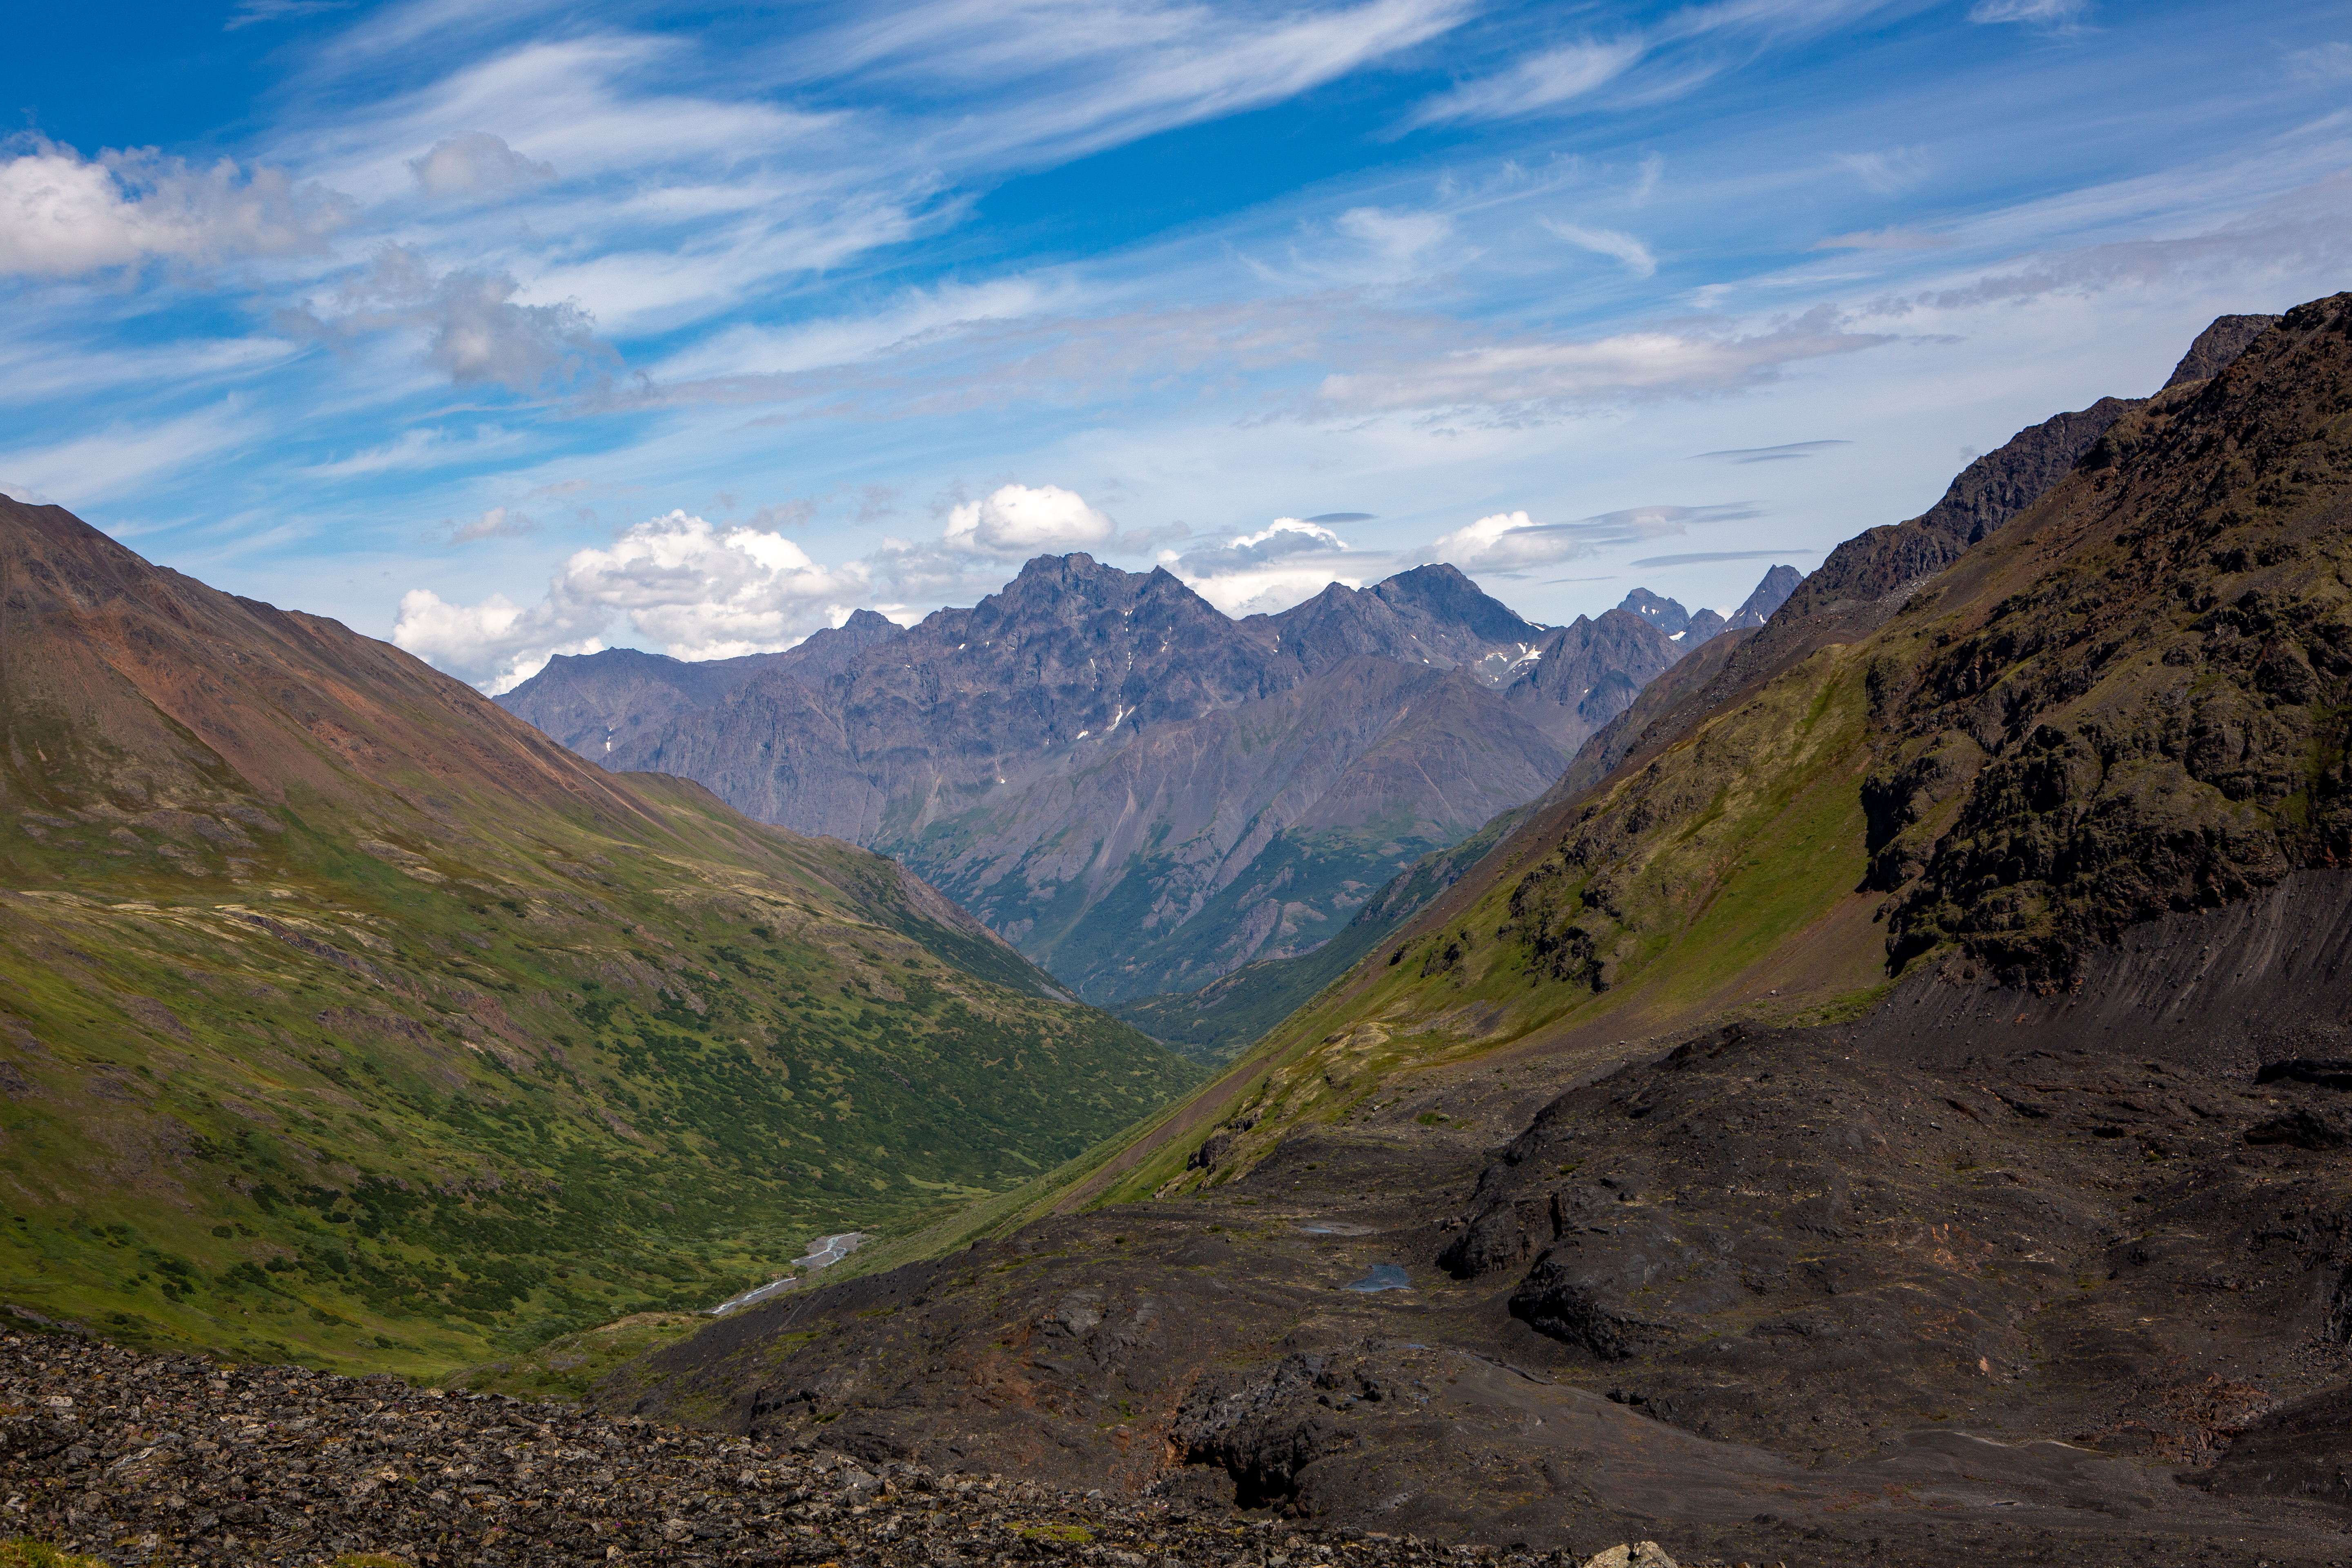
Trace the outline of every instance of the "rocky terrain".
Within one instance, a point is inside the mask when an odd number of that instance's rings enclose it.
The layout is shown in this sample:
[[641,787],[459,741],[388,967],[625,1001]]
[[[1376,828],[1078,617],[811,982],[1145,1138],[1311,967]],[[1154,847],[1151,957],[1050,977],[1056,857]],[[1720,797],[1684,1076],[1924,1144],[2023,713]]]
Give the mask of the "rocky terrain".
[[2352,295],[2304,306],[2156,397],[2031,429],[1920,520],[1866,536],[1759,629],[1714,637],[1643,696],[1642,728],[1597,776],[1564,778],[1475,862],[1183,1106],[1031,1197],[1026,1225],[983,1246],[743,1314],[621,1369],[599,1399],[768,1440],[816,1433],[860,1456],[940,1463],[980,1454],[1019,1472],[1454,1539],[1654,1535],[1669,1551],[1836,1563],[2342,1561],[2352,1500],[2341,1456],[2351,1429],[2352,879],[2338,844]]
[[[903,1564],[1066,1563],[1141,1568],[1146,1564],[1374,1565],[1535,1561],[1489,1547],[1442,1546],[1386,1532],[1328,1531],[1164,1500],[1118,1499],[998,1478],[975,1468],[855,1460],[817,1444],[764,1443],[597,1416],[575,1407],[411,1387],[385,1375],[356,1380],[286,1366],[231,1366],[195,1358],[161,1359],[66,1337],[0,1336],[0,1526],[112,1563],[203,1563],[309,1568],[330,1559],[378,1565],[580,1564],[626,1562]],[[1643,1542],[1595,1553],[1603,1568],[1675,1568],[1674,1558]]]
[[1069,998],[986,929],[887,859],[750,821],[685,780],[602,772],[422,662],[333,623],[237,599],[150,564],[63,511],[0,500],[0,1299],[131,1341],[433,1374],[637,1310],[703,1307],[784,1270],[810,1235],[856,1228],[910,1233],[942,1212],[1066,1160],[1197,1081],[1192,1070],[1130,1028]]
[[[1342,930],[1369,895],[1428,851],[1445,849],[1546,788],[1582,742],[1679,658],[1691,635],[1622,609],[1553,629],[1527,623],[1449,566],[1425,566],[1360,591],[1338,585],[1284,613],[1231,621],[1165,571],[1135,575],[1072,555],[1040,558],[974,609],[942,610],[904,634],[852,619],[816,656],[799,649],[696,675],[675,662],[620,651],[560,661],[499,701],[598,763],[693,777],[753,816],[879,848],[915,868],[1088,999],[1107,1004],[1200,987],[1248,963],[1312,952]],[[1795,574],[1780,567],[1740,615],[1768,615]],[[646,673],[659,664],[679,671],[667,685]]]
[[977,1464],[1123,1495],[1273,1510],[1323,1524],[1581,1551],[1591,1539],[1653,1535],[1675,1554],[1827,1563],[2341,1561],[2352,1511],[2342,1472],[2352,1270],[2352,1068],[2341,1066],[2352,995],[2352,873],[2308,873],[2263,900],[2134,930],[2073,996],[2027,1005],[1986,982],[1925,973],[1853,1025],[1811,1030],[1726,1029],[1586,1065],[1521,1048],[1410,1079],[1242,1168],[1232,1138],[1198,1152],[1215,1185],[1044,1221],[965,1253],[745,1313],[630,1367],[604,1387],[605,1403],[772,1442],[824,1441],[872,1463]]

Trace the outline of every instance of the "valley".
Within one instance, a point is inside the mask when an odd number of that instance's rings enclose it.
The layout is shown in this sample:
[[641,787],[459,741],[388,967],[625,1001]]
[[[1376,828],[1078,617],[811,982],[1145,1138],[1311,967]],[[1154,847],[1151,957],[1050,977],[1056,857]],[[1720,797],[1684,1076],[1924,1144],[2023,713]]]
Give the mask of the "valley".
[[1054,1167],[1195,1080],[1189,1068],[1118,1022],[1082,1005],[934,890],[880,857],[751,823],[688,782],[593,770],[462,686],[337,625],[235,599],[148,564],[60,510],[0,502],[0,673],[5,692],[0,961],[0,1300],[24,1322],[72,1322],[116,1339],[429,1376],[632,1313],[701,1309],[788,1269],[809,1236],[854,1226],[902,1232]]
[[1638,1531],[1698,1555],[1827,1563],[2013,1561],[2034,1552],[2121,1564],[2231,1542],[2272,1562],[2329,1562],[2339,1549],[2348,1128],[2341,1096],[2352,940],[2340,782],[2352,295],[2270,319],[2218,322],[2163,392],[2051,421],[1964,472],[1938,509],[1845,545],[1768,623],[1659,679],[1469,866],[1445,879],[1193,1098],[951,1238],[957,1248],[730,1319],[611,1376],[605,1405],[889,1461],[952,1467],[1018,1454],[1023,1472],[1318,1522],[1566,1550]]

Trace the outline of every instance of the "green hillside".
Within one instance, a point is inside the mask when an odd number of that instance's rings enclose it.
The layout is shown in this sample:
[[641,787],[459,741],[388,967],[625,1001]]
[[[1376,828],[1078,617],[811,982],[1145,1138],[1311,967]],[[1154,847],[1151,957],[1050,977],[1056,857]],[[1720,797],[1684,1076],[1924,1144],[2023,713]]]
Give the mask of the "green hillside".
[[0,1302],[128,1341],[429,1374],[639,1310],[704,1306],[778,1272],[820,1231],[910,1232],[974,1197],[1016,1186],[1160,1106],[1198,1075],[1123,1024],[1077,1004],[942,898],[876,855],[750,822],[694,784],[652,775],[605,776],[414,660],[336,626],[237,601],[150,567],[55,510],[1,505],[0,656],[8,749],[0,763]]

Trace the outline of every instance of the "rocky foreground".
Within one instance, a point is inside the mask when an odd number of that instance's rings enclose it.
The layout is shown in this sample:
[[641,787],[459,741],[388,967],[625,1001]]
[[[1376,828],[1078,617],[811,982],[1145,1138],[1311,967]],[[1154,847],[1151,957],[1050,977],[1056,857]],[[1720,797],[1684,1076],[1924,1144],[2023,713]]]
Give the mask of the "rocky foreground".
[[[884,1462],[867,1468],[805,1441],[789,1448],[492,1395],[413,1387],[387,1375],[353,1379],[289,1366],[226,1367],[200,1358],[168,1359],[63,1336],[5,1336],[0,1351],[0,1535],[26,1535],[108,1562],[311,1565],[350,1553],[378,1553],[418,1565],[630,1562],[940,1565],[1060,1562],[1133,1568],[1217,1563],[1267,1568],[1479,1562],[1573,1563],[1357,1531],[1307,1532],[1268,1519],[1194,1518],[1182,1502],[1110,1503],[1095,1494]],[[1607,1549],[1592,1561],[1601,1568],[1675,1568],[1671,1556],[1643,1542]]]

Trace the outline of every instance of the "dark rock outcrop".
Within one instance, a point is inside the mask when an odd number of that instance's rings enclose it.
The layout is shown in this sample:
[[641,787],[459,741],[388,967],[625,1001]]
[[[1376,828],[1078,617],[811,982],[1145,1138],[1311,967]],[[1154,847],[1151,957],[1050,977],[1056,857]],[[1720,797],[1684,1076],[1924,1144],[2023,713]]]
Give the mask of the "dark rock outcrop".
[[2263,332],[2281,320],[2277,315],[2244,314],[2220,316],[2196,338],[2164,385],[2167,390],[2186,383],[2208,379],[2222,371]]

